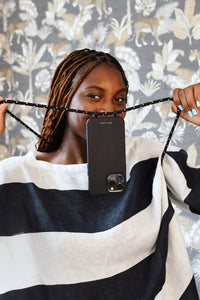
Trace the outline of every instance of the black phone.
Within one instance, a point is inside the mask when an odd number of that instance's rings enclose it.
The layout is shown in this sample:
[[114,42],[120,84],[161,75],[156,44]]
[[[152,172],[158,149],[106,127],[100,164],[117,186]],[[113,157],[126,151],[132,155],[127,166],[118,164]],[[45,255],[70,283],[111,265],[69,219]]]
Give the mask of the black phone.
[[125,189],[126,181],[126,165],[125,142],[125,130],[124,121],[121,117],[117,117],[102,117],[92,118],[88,119],[86,126],[87,148],[88,177],[89,181],[89,191],[94,194],[102,194],[110,192],[121,192]]

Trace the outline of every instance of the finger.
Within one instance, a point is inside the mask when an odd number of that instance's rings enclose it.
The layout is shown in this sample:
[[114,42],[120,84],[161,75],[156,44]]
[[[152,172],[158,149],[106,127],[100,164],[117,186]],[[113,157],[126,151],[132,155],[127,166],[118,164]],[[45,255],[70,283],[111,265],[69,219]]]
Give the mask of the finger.
[[0,114],[0,135],[2,135],[3,131],[4,133],[5,127],[5,113],[1,113],[3,114]]
[[172,111],[176,113],[177,113],[178,107],[182,112],[184,109],[184,108],[183,104],[185,96],[183,90],[179,88],[178,88],[174,90],[173,93]]
[[183,90],[184,92],[185,98],[184,96],[183,105],[184,109],[185,107],[189,110],[187,111],[190,118],[191,117],[192,117],[198,114],[198,110],[196,105],[196,101],[194,95],[194,85],[188,87]]
[[[5,114],[6,111],[8,106],[10,105],[7,103],[2,103],[0,106],[0,112],[1,114]],[[3,101],[5,99],[2,97],[0,97],[0,101]]]
[[0,97],[0,101],[4,101],[5,99],[2,97]]
[[[5,119],[7,108],[10,105],[7,103],[2,103],[0,106],[0,135],[4,132],[5,128]],[[2,101],[5,99],[2,97],[0,97],[0,101]]]
[[184,89],[177,89],[175,90],[173,95],[176,106],[177,107],[181,110],[181,116],[185,118],[191,118],[199,113],[196,105],[196,102],[194,96],[194,86],[190,86]]
[[185,100],[187,103],[187,107],[189,107],[189,109],[188,113],[190,117],[196,116],[196,115],[200,113],[200,84],[197,84],[189,86],[183,90],[185,95]]
[[195,85],[194,86],[194,96],[196,104],[196,106],[199,110],[200,108],[200,83],[199,83]]

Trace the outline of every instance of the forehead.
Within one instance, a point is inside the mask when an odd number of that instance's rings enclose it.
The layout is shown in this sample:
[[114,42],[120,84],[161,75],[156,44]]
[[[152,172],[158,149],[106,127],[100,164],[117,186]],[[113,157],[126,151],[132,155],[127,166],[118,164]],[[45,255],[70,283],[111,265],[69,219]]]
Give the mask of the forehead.
[[[108,84],[120,85],[121,87],[125,87],[125,83],[122,75],[120,71],[114,64],[110,63],[102,63],[93,68],[83,80],[82,84],[102,84]],[[75,75],[75,80],[79,79],[82,75],[83,76],[92,65],[92,63],[89,63],[85,65],[78,71],[76,77]]]

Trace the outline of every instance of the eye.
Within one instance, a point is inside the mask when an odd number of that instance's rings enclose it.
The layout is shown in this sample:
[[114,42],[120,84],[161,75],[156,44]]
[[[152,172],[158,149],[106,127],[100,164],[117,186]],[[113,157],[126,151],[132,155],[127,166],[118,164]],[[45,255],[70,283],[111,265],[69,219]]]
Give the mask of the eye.
[[119,104],[121,104],[126,103],[127,99],[126,97],[115,97],[115,101]]
[[86,96],[95,100],[100,100],[101,99],[101,95],[100,97],[99,95],[90,93],[91,94],[89,94]]

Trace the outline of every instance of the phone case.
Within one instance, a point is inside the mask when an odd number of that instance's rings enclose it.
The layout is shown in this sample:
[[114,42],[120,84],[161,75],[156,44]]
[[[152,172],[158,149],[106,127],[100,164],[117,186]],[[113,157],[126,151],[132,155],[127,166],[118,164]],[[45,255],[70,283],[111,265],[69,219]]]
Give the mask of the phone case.
[[125,147],[125,137],[124,120],[119,117],[99,117],[97,118],[90,118],[87,122],[86,126],[87,146],[88,173],[89,181],[89,191],[94,194],[99,194],[111,192],[120,192],[125,189],[126,177],[126,170]]

